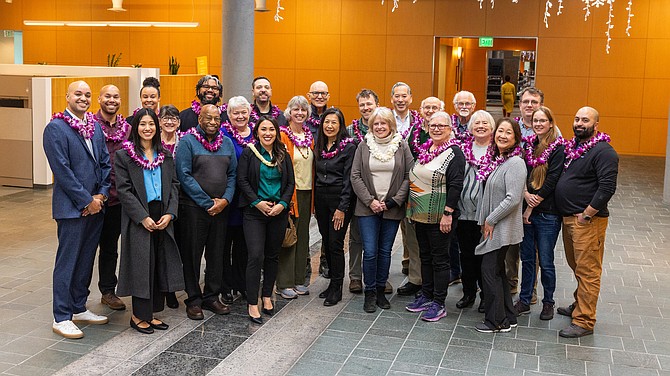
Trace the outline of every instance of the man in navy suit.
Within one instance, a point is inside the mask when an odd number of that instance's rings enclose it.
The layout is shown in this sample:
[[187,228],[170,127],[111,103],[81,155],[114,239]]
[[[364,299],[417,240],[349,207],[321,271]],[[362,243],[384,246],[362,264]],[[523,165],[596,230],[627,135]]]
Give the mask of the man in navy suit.
[[110,187],[110,164],[104,136],[100,127],[94,120],[92,114],[87,113],[91,103],[91,89],[85,81],[76,81],[69,85],[67,95],[67,109],[61,114],[56,114],[45,128],[43,136],[43,147],[54,176],[54,184],[52,198],[53,217],[56,221],[59,241],[53,274],[53,303],[54,321],[52,327],[54,332],[68,338],[82,338],[84,334],[75,323],[86,324],[107,324],[107,317],[97,315],[86,309],[86,301],[88,296],[96,250],[103,223],[103,209]]

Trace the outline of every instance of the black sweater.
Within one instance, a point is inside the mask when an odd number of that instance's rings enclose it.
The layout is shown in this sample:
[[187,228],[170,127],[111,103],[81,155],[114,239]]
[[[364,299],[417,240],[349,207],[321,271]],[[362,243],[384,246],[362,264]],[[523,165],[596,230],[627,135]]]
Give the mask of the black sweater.
[[608,142],[599,142],[590,150],[583,154],[580,158],[573,160],[569,166],[562,174],[557,183],[555,193],[555,200],[558,211],[561,215],[566,216],[582,213],[589,205],[598,210],[597,216],[604,217],[609,217],[607,204],[616,190],[619,156]]
[[[337,155],[330,159],[323,158],[319,155],[315,155],[315,190],[327,187],[342,187],[338,209],[343,212],[347,212],[352,207],[353,189],[350,180],[352,166],[354,157],[357,147],[354,143],[348,143],[343,150],[337,153]],[[339,144],[334,144],[329,151],[330,152],[339,146]]]
[[[534,214],[535,213],[559,214],[555,202],[554,194],[558,180],[562,172],[565,158],[564,149],[564,145],[558,145],[555,150],[551,153],[547,162],[547,173],[543,185],[537,190],[533,189],[531,185],[531,173],[534,168],[527,164],[527,173],[528,178],[527,183],[527,189],[529,193],[538,195],[544,199],[538,206],[533,209]],[[527,205],[524,199],[524,209]]]

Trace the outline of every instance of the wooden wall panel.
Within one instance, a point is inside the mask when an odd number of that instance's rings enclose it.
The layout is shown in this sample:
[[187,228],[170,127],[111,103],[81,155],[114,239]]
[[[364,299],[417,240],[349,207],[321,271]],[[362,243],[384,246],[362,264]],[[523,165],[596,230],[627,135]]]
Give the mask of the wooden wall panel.
[[661,119],[668,116],[668,110],[670,107],[670,100],[667,93],[670,86],[670,79],[645,79],[644,82],[642,100],[642,113],[645,118],[656,118]]
[[434,34],[437,36],[478,36],[484,34],[486,27],[486,10],[479,9],[479,5],[476,1],[448,0],[440,0],[435,2],[434,23]]
[[386,43],[387,37],[383,35],[347,35],[343,34],[341,37],[341,51],[356,51],[359,53],[340,53],[341,65],[341,70],[385,71],[386,67]]
[[395,36],[387,38],[386,45],[386,70],[397,72],[432,72],[434,36]]
[[[538,74],[551,76],[576,77],[588,77],[590,70],[590,60],[589,56],[592,42],[590,38],[541,38],[538,42],[536,69]],[[578,59],[576,58],[566,59],[565,56],[575,56],[577,50],[585,55]]]
[[178,108],[180,111],[191,106],[191,102],[195,97],[195,87],[201,76],[199,75],[183,75],[161,75],[159,79],[161,84],[161,97],[160,104],[161,106],[171,104]]
[[82,28],[67,27],[59,29],[56,33],[56,54],[58,65],[80,65],[84,66],[91,65],[91,56],[92,46],[91,28]]
[[90,86],[92,94],[90,112],[96,113],[100,107],[97,99],[101,88],[106,85],[112,84],[118,87],[122,100],[119,113],[127,116],[129,112],[128,106],[128,102],[124,99],[128,98],[129,93],[128,88],[128,77],[56,77],[52,79],[52,90],[51,90],[52,104],[51,113],[62,112],[67,106],[66,96],[69,84],[75,81],[83,80]]
[[[486,9],[486,23],[484,35],[497,36],[515,36],[522,37],[526,36],[537,35],[539,30],[539,24],[543,22],[539,15],[544,14],[544,2],[538,1],[527,1],[522,4],[516,4],[510,1],[497,1],[494,8],[492,10],[485,0],[484,5]],[[542,3],[542,11],[540,9]]]
[[642,103],[643,79],[592,78],[590,77],[587,104],[595,108],[602,114],[607,116],[626,117],[642,117]]
[[254,64],[256,69],[275,68],[294,69],[296,66],[296,38],[295,34],[290,35],[278,34],[256,34],[255,43]]
[[[647,46],[645,39],[637,38],[617,39],[616,47],[613,44],[609,54],[606,53],[605,46],[606,38],[598,39],[594,38],[591,47],[591,58],[589,75],[592,77],[637,78],[644,77],[645,71],[645,62]],[[670,57],[670,52],[667,56]]]
[[668,123],[667,119],[652,119],[644,118],[641,120],[640,135],[640,145],[639,150],[636,154],[646,155],[665,156],[666,150],[666,144],[668,128]]
[[567,115],[571,119],[579,108],[583,107],[585,103],[588,103],[588,89],[589,87],[588,78],[574,77],[570,79],[570,85],[566,85],[566,78],[561,76],[542,76],[536,83],[537,87],[543,91],[545,96],[545,105],[550,108],[555,115]]
[[[434,24],[435,20],[434,16],[435,6],[435,0],[422,0],[422,1],[411,4],[407,0],[404,4],[401,0],[398,8],[393,12],[393,2],[389,1],[385,3],[388,20],[387,35],[415,35],[434,36]],[[408,10],[411,5],[411,11]]]
[[341,102],[341,93],[340,84],[341,82],[339,70],[299,69],[301,70],[296,70],[295,81],[295,90],[292,96],[299,95],[306,96],[312,83],[316,81],[324,81],[328,86],[328,90],[330,94],[330,98],[328,102],[328,106],[339,106]]
[[612,145],[618,153],[627,154],[644,154],[640,152],[639,145],[641,138],[640,136],[641,118],[629,118],[609,116],[603,116],[604,111],[600,111],[600,119],[598,129],[610,135],[612,139]]
[[385,72],[349,71],[341,71],[340,80],[340,105],[346,105],[357,106],[356,95],[364,88],[374,91],[378,96],[381,104],[389,106],[390,88],[386,89],[385,82]]
[[341,20],[341,30],[342,34],[363,35],[386,35],[387,23],[388,22],[386,8],[381,6],[379,0],[341,0],[342,15]]
[[315,69],[336,70],[340,70],[340,56],[341,52],[340,45],[340,35],[312,34],[296,34],[295,65],[296,69]]

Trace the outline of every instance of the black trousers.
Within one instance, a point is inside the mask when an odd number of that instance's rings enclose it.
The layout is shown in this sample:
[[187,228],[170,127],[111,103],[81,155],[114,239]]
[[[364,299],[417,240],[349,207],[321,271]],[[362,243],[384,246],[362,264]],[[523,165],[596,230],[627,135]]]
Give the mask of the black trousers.
[[[150,322],[153,318],[153,313],[162,311],[164,308],[164,297],[165,293],[160,291],[160,285],[159,281],[162,276],[155,266],[160,263],[156,260],[164,254],[163,245],[164,231],[153,231],[151,235],[149,254],[150,266],[150,276],[149,280],[150,286],[150,299],[139,298],[134,296],[132,298],[132,307],[133,315],[143,321]],[[149,205],[150,216],[154,221],[158,221],[161,216],[161,203],[158,201],[151,201]]]
[[344,276],[345,265],[344,250],[344,239],[352,216],[353,210],[350,209],[346,211],[342,227],[338,230],[334,230],[333,216],[338,207],[342,190],[342,187],[334,186],[332,187],[317,187],[314,192],[315,196],[314,201],[315,211],[315,215],[320,233],[322,238],[322,249],[325,249],[326,259],[328,264],[331,281],[337,283],[342,283]]
[[507,282],[505,266],[505,260],[508,250],[511,246],[508,245],[494,251],[484,254],[482,258],[481,272],[484,288],[485,323],[491,328],[498,328],[505,327],[517,322],[516,311],[513,305],[510,290],[510,286]]
[[450,253],[451,241],[453,234],[456,230],[458,224],[458,220],[454,218],[452,224],[452,230],[448,233],[444,233],[440,231],[439,224],[427,224],[416,222],[414,223],[419,249],[421,264],[422,290],[422,294],[426,297],[443,306],[444,306],[447,295],[448,285],[450,274]]
[[243,208],[243,228],[247,246],[248,255],[246,273],[246,281],[247,303],[251,305],[257,305],[261,276],[261,267],[263,272],[262,297],[271,297],[277,275],[279,254],[288,222],[288,209],[273,217],[268,217],[254,207]]
[[[215,301],[222,290],[223,274],[223,252],[226,234],[229,208],[227,207],[216,216],[210,216],[203,208],[186,205],[179,205],[180,218],[176,221],[177,229],[177,241],[182,261],[186,291],[188,298],[184,301],[187,306],[201,305],[203,301]],[[206,265],[204,290],[200,289],[199,280],[203,251],[205,256]]]
[[246,291],[247,248],[243,228],[243,226],[228,226],[226,235],[223,258],[224,256],[224,261],[223,278],[224,276],[222,291],[228,291],[233,290],[241,292]]
[[482,256],[475,256],[475,247],[481,242],[481,226],[475,221],[465,220],[461,220],[458,225],[457,232],[460,249],[460,254],[462,273],[463,294],[467,296],[475,296],[477,291],[477,282],[482,288],[481,271]]
[[121,230],[121,219],[122,207],[120,203],[116,205],[106,207],[101,235],[100,234],[98,259],[99,279],[98,286],[101,293],[114,292],[118,282],[116,274],[118,255],[118,242]]

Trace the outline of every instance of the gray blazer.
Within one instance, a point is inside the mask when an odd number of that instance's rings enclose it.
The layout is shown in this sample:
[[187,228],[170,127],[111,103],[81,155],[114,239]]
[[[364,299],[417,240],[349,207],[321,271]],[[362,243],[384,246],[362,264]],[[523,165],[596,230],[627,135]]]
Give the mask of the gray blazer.
[[[405,203],[407,199],[409,191],[409,172],[414,164],[414,160],[408,145],[405,140],[401,140],[400,145],[394,155],[394,169],[391,180],[391,184],[386,197],[392,199],[397,205],[383,213],[383,219],[402,220],[405,216]],[[369,165],[370,151],[367,144],[364,139],[359,145],[355,154],[352,167],[351,178],[351,182],[353,190],[357,197],[354,215],[359,216],[370,216],[375,214],[369,207],[373,200],[377,198],[374,183]]]
[[509,159],[497,168],[488,178],[480,197],[477,215],[479,225],[484,225],[485,221],[494,226],[492,238],[484,240],[475,248],[475,255],[482,255],[509,245],[519,244],[523,239],[522,205],[523,195],[527,172],[525,163],[522,158],[516,156]]

